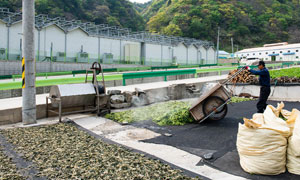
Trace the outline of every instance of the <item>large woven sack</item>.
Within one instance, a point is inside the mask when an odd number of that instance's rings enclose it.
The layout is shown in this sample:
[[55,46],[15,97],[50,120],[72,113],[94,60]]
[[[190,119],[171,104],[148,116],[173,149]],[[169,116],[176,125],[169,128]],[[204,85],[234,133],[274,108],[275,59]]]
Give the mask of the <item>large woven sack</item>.
[[286,122],[290,128],[292,133],[293,133],[295,125],[296,120],[299,115],[300,112],[296,109],[293,109],[291,113],[290,111],[290,115],[288,117]]
[[295,110],[296,113],[297,111],[297,117],[295,121],[293,132],[292,136],[289,139],[288,149],[287,154],[287,168],[290,173],[296,174],[300,175],[300,114],[298,110]]
[[277,104],[277,108],[273,107],[275,106],[269,105],[268,107],[272,109],[273,113],[278,117],[279,117],[280,113],[284,107],[284,103],[282,102]]
[[255,114],[252,120],[244,119],[245,125],[239,124],[239,128],[237,140],[237,148],[240,158],[240,163],[242,168],[247,172],[252,174],[275,175],[280,174],[285,172],[286,160],[287,137],[291,136],[290,135],[290,129],[284,121],[275,115],[270,107],[268,107],[263,115]]

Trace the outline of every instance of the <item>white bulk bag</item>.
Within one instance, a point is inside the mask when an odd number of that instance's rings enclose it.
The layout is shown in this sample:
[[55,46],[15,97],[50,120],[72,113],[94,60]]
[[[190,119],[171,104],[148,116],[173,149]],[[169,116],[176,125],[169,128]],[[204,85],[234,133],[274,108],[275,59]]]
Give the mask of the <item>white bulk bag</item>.
[[240,163],[242,168],[247,172],[252,174],[275,175],[280,174],[285,172],[286,158],[287,139],[290,135],[290,130],[286,123],[275,115],[269,105],[266,110],[262,116],[257,114],[254,115],[252,120],[244,119],[245,125],[239,124],[239,128],[237,140],[237,148],[240,158]]
[[298,115],[295,121],[293,132],[292,136],[289,139],[288,149],[287,154],[287,168],[290,173],[296,174],[300,175],[300,114],[298,110],[295,110],[296,113],[297,111],[297,115]]

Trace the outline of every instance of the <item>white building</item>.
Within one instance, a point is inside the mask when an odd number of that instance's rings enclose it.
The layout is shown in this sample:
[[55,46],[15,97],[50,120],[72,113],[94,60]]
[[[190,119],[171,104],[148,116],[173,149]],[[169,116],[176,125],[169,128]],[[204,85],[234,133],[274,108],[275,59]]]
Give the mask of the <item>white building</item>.
[[219,59],[229,59],[230,58],[230,54],[228,52],[221,50],[219,52]]
[[262,47],[256,48],[245,49],[240,51],[236,53],[237,57],[241,59],[257,59],[267,61],[300,61],[299,56],[300,58],[300,43],[296,44],[289,44],[286,42],[282,42],[284,43],[267,44]]
[[[50,18],[44,15],[36,15],[35,38],[36,61],[47,61],[49,60],[61,62],[88,63],[97,61],[104,63],[124,63],[150,65],[153,66],[178,64],[182,65],[191,64],[216,64],[215,50],[212,43],[195,39],[179,37],[159,35],[155,35],[145,32],[131,32],[129,29],[117,27],[110,27],[104,24],[96,25],[90,22],[85,23],[78,21],[68,21],[62,18]],[[22,60],[22,17],[21,13],[13,13],[5,8],[0,8],[0,60]]]

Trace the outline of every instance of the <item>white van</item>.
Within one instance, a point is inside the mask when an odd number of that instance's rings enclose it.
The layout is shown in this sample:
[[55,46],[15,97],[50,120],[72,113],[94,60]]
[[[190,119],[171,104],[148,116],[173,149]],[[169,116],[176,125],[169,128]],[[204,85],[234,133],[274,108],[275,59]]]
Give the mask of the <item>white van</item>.
[[250,66],[250,65],[254,65],[259,64],[257,63],[261,60],[257,58],[244,58],[242,59],[241,59],[240,63],[243,64]]

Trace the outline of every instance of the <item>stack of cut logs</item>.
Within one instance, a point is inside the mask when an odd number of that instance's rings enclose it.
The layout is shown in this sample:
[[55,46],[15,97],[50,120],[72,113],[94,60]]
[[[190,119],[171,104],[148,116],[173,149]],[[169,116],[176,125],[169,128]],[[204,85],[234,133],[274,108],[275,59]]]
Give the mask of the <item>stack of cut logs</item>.
[[[234,84],[237,83],[257,84],[259,84],[258,77],[252,74],[248,71],[247,70],[243,70],[241,73],[234,78],[233,78],[231,82]],[[284,77],[274,78],[271,79],[271,84],[278,84],[295,83],[300,83],[300,78],[295,77],[291,77],[285,76]],[[229,73],[228,78],[232,78],[230,77],[235,74],[238,70],[234,70]]]
[[[243,71],[234,78],[233,78],[231,82],[235,84],[236,83],[245,83],[256,84],[258,83],[258,79],[255,75],[251,74],[248,70],[243,70]],[[235,74],[238,70],[234,70],[229,73],[228,78],[232,78],[230,77]]]

